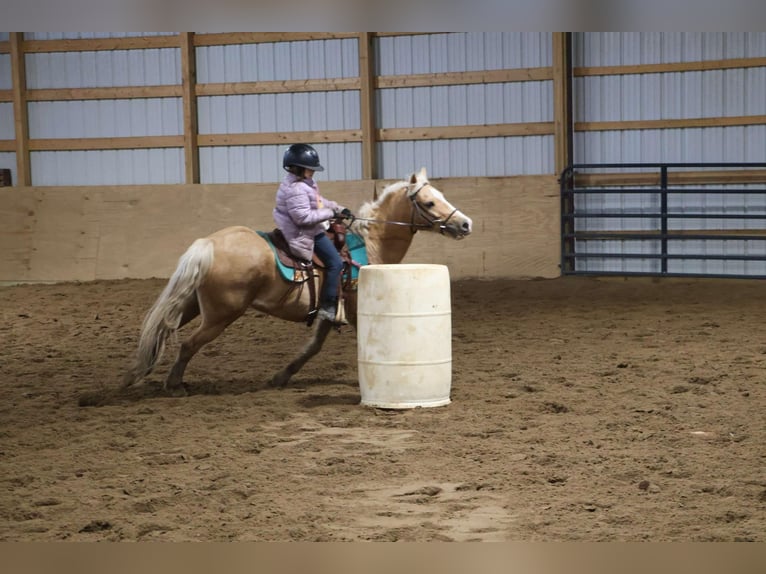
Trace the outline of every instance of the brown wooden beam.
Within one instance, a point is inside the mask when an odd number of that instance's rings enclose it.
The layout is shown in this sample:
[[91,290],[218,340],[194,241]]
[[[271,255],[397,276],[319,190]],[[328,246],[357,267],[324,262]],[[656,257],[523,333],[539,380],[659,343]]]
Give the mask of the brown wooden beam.
[[184,147],[183,136],[177,134],[173,136],[146,136],[95,138],[57,138],[33,139],[29,141],[29,149],[33,151],[56,151],[126,149],[138,149]]
[[466,126],[434,127],[400,128],[387,128],[378,130],[378,141],[386,141],[429,140],[469,138],[505,137],[512,136],[547,135],[554,135],[554,122],[537,122],[535,123],[520,123]]
[[241,32],[237,33],[203,33],[195,34],[194,43],[195,46],[212,46],[246,44],[267,43],[298,41],[340,39],[353,38],[357,35],[353,33],[309,32]]
[[573,73],[575,77],[603,76],[659,73],[665,73],[738,69],[756,67],[766,67],[766,57],[726,59],[685,62],[615,66],[575,67]]
[[199,153],[197,141],[198,131],[198,119],[196,85],[196,49],[194,45],[194,33],[184,31],[181,35],[181,67],[183,99],[183,107],[185,178],[187,184],[200,183],[200,176]]
[[359,34],[360,103],[362,138],[362,179],[377,179],[377,156],[376,152],[377,144],[376,138],[377,130],[375,96],[374,42],[373,33],[365,32]]
[[738,116],[682,119],[643,120],[615,121],[575,122],[575,131],[616,131],[650,129],[671,129],[717,127],[760,125],[766,124],[766,115],[756,115],[752,116]]
[[28,113],[26,95],[26,78],[25,59],[23,41],[23,32],[10,32],[10,38],[11,68],[14,115],[16,163],[17,167],[16,181],[18,186],[28,186],[32,184],[30,150],[29,144]]
[[[766,183],[766,170],[719,170],[672,172],[668,173],[668,183],[676,185],[732,184]],[[576,181],[578,186],[606,187],[617,186],[660,186],[660,173],[632,172],[624,173],[590,173],[576,174]]]
[[360,88],[359,78],[330,78],[326,79],[289,80],[279,81],[245,82],[229,83],[210,83],[197,85],[196,92],[198,96],[210,96],[279,93],[355,90]]
[[571,33],[561,32],[555,32],[552,37],[553,47],[553,82],[554,140],[554,163],[555,173],[560,174],[572,162],[573,146],[572,104],[572,89],[571,74],[572,68]]
[[157,86],[135,86],[92,88],[36,89],[27,91],[27,101],[70,101],[93,100],[122,99],[155,98],[179,97],[183,96],[182,87],[178,85],[161,85]]
[[179,44],[179,35],[174,35],[162,36],[131,37],[121,38],[46,40],[30,40],[24,41],[24,52],[31,53],[69,52],[86,51],[101,51],[162,48],[177,48]]
[[289,143],[296,141],[303,141],[313,143],[331,143],[358,142],[362,140],[362,130],[330,130],[326,131],[284,132],[226,134],[199,134],[197,140],[199,147],[224,146],[270,145]]
[[527,68],[445,73],[400,75],[388,76],[378,76],[375,86],[380,89],[388,88],[421,87],[494,83],[541,81],[553,79],[553,71],[551,67],[540,67],[536,68]]

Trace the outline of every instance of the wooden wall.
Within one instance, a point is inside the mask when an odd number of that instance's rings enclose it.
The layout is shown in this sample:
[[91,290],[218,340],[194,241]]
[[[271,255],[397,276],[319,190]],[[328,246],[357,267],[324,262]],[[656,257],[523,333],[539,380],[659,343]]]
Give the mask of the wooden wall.
[[[229,225],[246,225],[255,229],[271,229],[276,184],[195,185],[88,187],[17,187],[0,189],[0,281],[85,281],[103,279],[169,277],[179,257],[193,240]],[[418,233],[405,261],[448,264],[452,278],[476,277],[487,278],[557,277],[559,273],[559,191],[555,176],[527,176],[504,178],[454,178],[433,181],[457,207],[474,219],[475,233],[461,242],[426,233]],[[374,197],[376,185],[380,190],[385,182],[370,180],[320,183],[323,194],[354,209]]]

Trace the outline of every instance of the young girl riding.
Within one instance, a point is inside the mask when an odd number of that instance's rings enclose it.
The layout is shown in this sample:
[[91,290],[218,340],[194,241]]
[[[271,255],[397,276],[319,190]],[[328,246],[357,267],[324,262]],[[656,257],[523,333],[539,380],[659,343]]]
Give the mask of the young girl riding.
[[338,300],[338,290],[342,265],[342,261],[332,241],[325,233],[329,226],[329,220],[336,217],[351,217],[351,212],[337,203],[321,196],[317,185],[313,178],[315,172],[323,171],[317,151],[309,144],[293,144],[285,152],[283,158],[283,168],[288,172],[279,186],[276,196],[276,206],[273,211],[273,216],[277,226],[283,233],[293,254],[308,261],[312,261],[312,256],[315,252],[325,267],[325,275],[320,296],[320,304],[318,315],[320,319],[335,322]]

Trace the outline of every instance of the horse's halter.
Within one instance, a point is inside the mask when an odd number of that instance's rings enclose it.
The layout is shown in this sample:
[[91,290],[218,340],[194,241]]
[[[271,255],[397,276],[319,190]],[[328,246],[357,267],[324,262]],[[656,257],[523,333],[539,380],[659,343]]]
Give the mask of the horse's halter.
[[[454,214],[458,212],[458,208],[454,208],[452,212],[448,215],[446,219],[442,220],[432,215],[429,210],[418,202],[417,197],[418,193],[430,183],[420,183],[408,184],[413,187],[412,191],[408,192],[408,197],[411,202],[413,207],[410,226],[414,235],[418,229],[428,229],[438,224],[440,234],[444,234],[447,228],[447,224]],[[427,223],[427,225],[419,224],[414,223],[416,214],[423,218]],[[457,239],[461,239],[465,236],[459,234],[454,236]]]

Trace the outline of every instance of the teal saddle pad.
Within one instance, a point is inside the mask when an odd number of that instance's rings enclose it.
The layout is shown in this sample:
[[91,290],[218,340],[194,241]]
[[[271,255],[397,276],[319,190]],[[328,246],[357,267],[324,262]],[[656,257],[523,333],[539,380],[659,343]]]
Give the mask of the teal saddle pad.
[[365,243],[361,237],[352,233],[348,233],[346,236],[346,243],[353,263],[351,267],[351,278],[355,283],[358,279],[359,273],[359,268],[369,264]]
[[278,254],[276,246],[273,243],[268,233],[261,231],[256,231],[267,243],[274,253],[275,262],[283,278],[288,281],[292,282],[296,281],[303,282],[306,278],[302,272],[297,274],[295,269],[284,264]]

